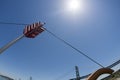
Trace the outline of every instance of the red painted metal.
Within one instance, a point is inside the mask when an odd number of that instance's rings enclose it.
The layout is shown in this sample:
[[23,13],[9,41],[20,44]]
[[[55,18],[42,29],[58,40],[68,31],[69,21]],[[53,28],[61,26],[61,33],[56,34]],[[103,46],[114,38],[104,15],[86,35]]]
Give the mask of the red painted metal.
[[42,28],[43,24],[39,22],[38,23],[30,24],[32,25],[27,25],[24,30],[23,33],[27,38],[34,38],[45,30],[44,29],[43,26]]

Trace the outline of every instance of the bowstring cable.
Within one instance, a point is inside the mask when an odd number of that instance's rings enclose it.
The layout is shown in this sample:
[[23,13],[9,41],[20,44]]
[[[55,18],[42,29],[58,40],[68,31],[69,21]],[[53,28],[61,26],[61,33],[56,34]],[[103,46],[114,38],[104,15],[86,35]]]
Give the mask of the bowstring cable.
[[[43,27],[41,28],[44,28],[44,30],[45,30],[50,34],[59,40],[67,45],[73,49],[87,58],[91,61],[103,68],[105,67],[98,62],[84,53],[72,45],[61,38],[56,35],[50,31],[49,30]],[[8,22],[10,23],[6,22],[0,22],[0,24],[5,24],[18,25],[25,25],[23,26],[28,25],[30,24],[18,23],[12,23]]]

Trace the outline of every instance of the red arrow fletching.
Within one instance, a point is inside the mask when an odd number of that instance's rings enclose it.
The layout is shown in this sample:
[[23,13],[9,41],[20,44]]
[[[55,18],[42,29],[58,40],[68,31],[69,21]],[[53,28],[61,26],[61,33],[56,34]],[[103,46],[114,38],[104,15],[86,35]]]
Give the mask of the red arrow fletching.
[[38,35],[44,31],[43,26],[42,28],[43,24],[39,22],[40,23],[35,23],[31,25],[27,25],[24,30],[23,33],[26,37],[30,38],[34,38]]

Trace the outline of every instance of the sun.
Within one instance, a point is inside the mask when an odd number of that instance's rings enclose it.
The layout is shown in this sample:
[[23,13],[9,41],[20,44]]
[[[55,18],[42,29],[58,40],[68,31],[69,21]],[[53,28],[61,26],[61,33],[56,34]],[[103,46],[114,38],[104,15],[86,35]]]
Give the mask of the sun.
[[70,12],[75,12],[79,11],[81,7],[80,0],[68,0],[67,5],[67,10],[72,11]]

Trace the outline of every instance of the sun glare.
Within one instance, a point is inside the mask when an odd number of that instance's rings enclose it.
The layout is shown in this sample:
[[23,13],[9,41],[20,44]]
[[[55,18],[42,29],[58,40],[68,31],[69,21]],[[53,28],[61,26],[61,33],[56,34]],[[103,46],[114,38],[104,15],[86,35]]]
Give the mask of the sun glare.
[[68,10],[72,12],[74,12],[79,11],[81,7],[80,0],[68,0],[67,5],[67,10]]

